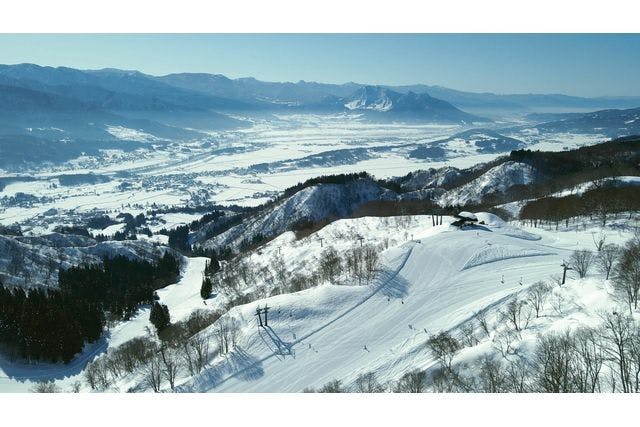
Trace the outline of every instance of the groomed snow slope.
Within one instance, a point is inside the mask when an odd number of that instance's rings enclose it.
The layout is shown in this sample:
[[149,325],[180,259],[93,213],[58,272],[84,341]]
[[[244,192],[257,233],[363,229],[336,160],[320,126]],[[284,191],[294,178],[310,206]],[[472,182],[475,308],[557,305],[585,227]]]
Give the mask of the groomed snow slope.
[[[363,372],[375,371],[381,381],[393,380],[416,367],[425,368],[434,363],[424,344],[429,334],[452,328],[469,318],[474,312],[498,303],[510,295],[556,271],[562,259],[570,252],[566,249],[549,246],[545,240],[507,225],[492,215],[480,213],[479,218],[490,226],[459,230],[446,225],[435,227],[418,241],[411,241],[383,253],[384,268],[371,286],[339,286],[327,285],[293,294],[276,296],[232,309],[229,314],[240,321],[243,329],[235,350],[214,360],[208,369],[179,387],[181,391],[246,392],[299,392],[308,387],[319,387],[333,379],[341,379],[346,385]],[[269,328],[261,329],[256,326],[255,307],[265,304],[271,306]]]

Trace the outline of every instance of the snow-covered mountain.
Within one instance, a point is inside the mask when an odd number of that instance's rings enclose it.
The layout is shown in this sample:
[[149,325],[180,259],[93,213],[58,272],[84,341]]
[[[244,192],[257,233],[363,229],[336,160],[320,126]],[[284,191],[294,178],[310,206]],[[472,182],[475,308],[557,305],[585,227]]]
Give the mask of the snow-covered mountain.
[[482,154],[495,153],[504,153],[521,148],[526,144],[522,141],[511,137],[505,136],[495,131],[487,129],[470,129],[470,130],[458,133],[447,138],[419,145],[408,153],[411,158],[426,159],[435,159],[444,158],[452,156],[471,155],[478,153]]
[[437,169],[433,168],[426,170],[419,170],[412,172],[406,176],[397,178],[392,180],[400,185],[403,190],[410,191],[420,190],[426,188],[433,188],[444,187],[453,182],[463,174],[459,169],[449,166]]
[[640,134],[640,108],[634,108],[632,109],[621,110],[615,109],[598,111],[570,116],[560,120],[543,123],[535,126],[541,131],[546,132],[552,131],[557,132],[594,133],[603,134],[613,138]]
[[477,178],[457,188],[447,191],[438,200],[438,204],[445,205],[462,206],[467,204],[480,203],[485,195],[492,193],[502,193],[513,186],[520,185],[528,185],[535,181],[536,173],[535,169],[527,164],[511,161],[507,161],[496,166],[490,169]]
[[344,107],[350,111],[360,111],[375,114],[386,113],[396,118],[415,119],[440,123],[469,123],[487,120],[464,112],[445,101],[431,97],[426,93],[401,93],[379,86],[363,86],[344,100]]
[[169,248],[159,248],[150,242],[142,240],[116,241],[97,242],[93,239],[81,236],[53,233],[48,235],[36,236],[23,236],[17,237],[0,235],[0,282],[8,286],[31,287],[35,284],[56,287],[59,269],[64,269],[84,263],[100,263],[104,257],[124,256],[134,260],[150,260],[157,261]]
[[301,190],[286,199],[266,208],[234,227],[202,243],[206,247],[221,247],[228,246],[236,248],[244,241],[250,242],[257,236],[268,238],[276,236],[302,222],[317,222],[325,219],[346,217],[353,213],[363,203],[374,200],[392,200],[396,198],[396,194],[392,191],[381,187],[371,179],[366,178],[343,184],[321,184],[308,187]]
[[[251,78],[232,79],[218,74],[192,73],[177,73],[155,78],[160,81],[178,87],[210,94],[215,96],[239,99],[249,102],[265,102],[274,105],[304,106],[321,105],[329,99],[347,98],[357,90],[367,86],[363,83],[328,84],[304,81],[294,82],[266,82]],[[392,91],[405,94],[411,92],[418,94],[426,93],[434,97],[448,102],[464,110],[480,115],[487,113],[522,113],[535,111],[546,112],[569,111],[589,111],[608,108],[631,108],[640,105],[640,97],[607,97],[591,98],[570,96],[558,94],[503,94],[467,92],[435,85],[416,84],[397,86],[383,86]]]

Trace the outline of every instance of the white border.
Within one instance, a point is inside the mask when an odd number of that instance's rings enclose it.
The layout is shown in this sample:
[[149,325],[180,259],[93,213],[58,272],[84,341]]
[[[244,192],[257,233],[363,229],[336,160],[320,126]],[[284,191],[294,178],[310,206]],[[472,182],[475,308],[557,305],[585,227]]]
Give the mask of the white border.
[[638,1],[627,0],[422,0],[193,0],[165,1],[161,0],[22,0],[3,2],[0,18],[0,32],[13,32],[165,32],[217,33],[222,32],[287,32],[398,32],[402,33],[457,32],[639,32]]
[[[0,15],[0,31],[7,33],[160,32],[222,33],[263,32],[291,33],[302,32],[395,32],[399,33],[460,32],[639,32],[637,2],[621,0],[594,1],[544,0],[439,0],[433,1],[385,0],[261,0],[183,0],[171,2],[144,0],[21,0],[3,3]],[[637,397],[617,395],[373,395],[214,395],[16,395],[0,394],[0,421],[4,425],[62,424],[66,426],[198,426],[202,425],[273,426],[401,426],[410,425],[465,426],[513,426],[626,425],[637,416]]]
[[351,394],[180,394],[79,394],[31,395],[0,395],[3,410],[0,415],[3,425],[24,425],[105,426],[158,426],[187,427],[214,426],[300,427],[321,426],[325,427],[414,426],[461,426],[480,427],[485,426],[534,427],[629,425],[636,417],[637,395],[561,395],[535,394],[531,395],[497,394],[381,394],[373,395]]

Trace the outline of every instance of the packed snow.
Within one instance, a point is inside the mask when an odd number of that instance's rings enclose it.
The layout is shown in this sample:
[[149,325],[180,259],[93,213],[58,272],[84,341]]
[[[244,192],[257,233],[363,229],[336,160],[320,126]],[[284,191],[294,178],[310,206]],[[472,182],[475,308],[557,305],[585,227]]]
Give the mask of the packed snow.
[[[288,271],[311,270],[317,266],[318,257],[331,244],[341,253],[359,245],[359,236],[367,243],[384,246],[378,275],[371,283],[362,285],[342,280],[297,292],[271,296],[232,308],[224,317],[236,319],[241,326],[237,344],[228,354],[215,356],[200,374],[190,377],[183,372],[178,379],[177,391],[246,392],[299,392],[308,387],[317,388],[336,378],[349,385],[360,374],[374,370],[381,382],[396,380],[407,371],[416,368],[427,369],[436,363],[424,344],[428,336],[442,330],[454,330],[480,311],[496,312],[508,300],[538,281],[551,281],[551,275],[562,272],[560,265],[576,248],[592,248],[595,229],[559,231],[521,227],[504,221],[492,214],[476,213],[481,225],[460,230],[449,225],[453,218],[445,217],[442,225],[433,226],[431,216],[350,219],[337,221],[300,240],[291,232],[285,233],[251,254],[251,262],[267,266],[276,254],[283,258]],[[1,360],[0,388],[9,391],[28,391],[36,379],[53,378],[62,389],[82,379],[82,370],[87,362],[133,337],[148,335],[152,330],[148,318],[149,307],[143,307],[134,319],[111,327],[103,340],[92,345],[68,366],[54,365],[27,366]],[[593,274],[580,281],[570,276],[568,286],[554,289],[554,298],[565,298],[564,314],[545,317],[537,322],[536,331],[553,330],[573,324],[591,324],[597,321],[596,311],[615,305],[610,288],[600,275]],[[158,292],[161,302],[168,305],[173,321],[183,319],[196,309],[214,310],[224,305],[224,294],[219,294],[204,304],[199,294],[206,258],[188,259],[181,281]],[[271,307],[268,328],[258,328],[254,309],[266,305]],[[613,228],[607,230],[609,242],[622,243],[632,235],[632,230]],[[122,391],[140,384],[140,375],[119,380],[112,389]],[[203,331],[214,342],[215,324]],[[479,351],[490,343],[482,343],[473,351]],[[524,335],[523,345],[535,335]],[[471,355],[466,351],[459,355],[461,360]]]

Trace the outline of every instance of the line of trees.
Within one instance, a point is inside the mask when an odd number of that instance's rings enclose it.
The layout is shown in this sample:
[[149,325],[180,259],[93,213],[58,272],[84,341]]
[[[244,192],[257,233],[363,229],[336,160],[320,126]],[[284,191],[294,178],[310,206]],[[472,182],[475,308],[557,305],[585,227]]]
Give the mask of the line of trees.
[[[142,388],[150,389],[155,392],[159,392],[168,384],[171,389],[175,389],[177,377],[184,371],[192,376],[200,373],[209,362],[212,355],[210,348],[210,337],[203,334],[203,330],[220,318],[221,313],[202,310],[196,310],[185,320],[173,323],[158,331],[159,341],[152,336],[138,337],[126,342],[89,364],[85,370],[84,377],[87,384],[92,390],[103,391],[112,388],[115,382],[122,377],[139,374]],[[135,388],[128,391],[139,391]]]
[[85,300],[75,295],[57,290],[36,288],[26,290],[21,288],[10,289],[0,285],[0,342],[11,359],[23,358],[30,361],[44,360],[54,362],[69,362],[82,348],[85,342],[96,341],[101,335],[104,323],[104,314],[99,305]]
[[[606,391],[632,393],[640,392],[640,324],[631,316],[613,312],[602,315],[602,324],[598,327],[582,327],[562,332],[552,332],[539,336],[530,359],[516,353],[500,357],[489,352],[468,363],[455,365],[453,361],[466,344],[447,331],[429,337],[426,344],[437,362],[436,366],[426,371],[417,369],[407,372],[396,381],[381,384],[373,371],[359,375],[349,387],[334,379],[316,391],[329,393],[350,392],[374,393],[379,392],[412,393],[435,392],[536,393],[593,393]],[[316,390],[307,387],[304,392],[312,392]]]
[[175,282],[179,273],[179,261],[167,252],[157,263],[132,260],[120,256],[103,260],[102,265],[82,265],[60,272],[58,289],[33,288],[29,289],[17,288],[11,289],[0,285],[0,343],[12,358],[22,358],[35,361],[40,360],[69,362],[83,347],[85,343],[97,340],[101,335],[107,319],[127,319],[136,311],[139,304],[152,302],[154,290]]
[[520,219],[529,221],[532,225],[537,226],[539,222],[546,221],[555,224],[556,230],[562,221],[568,227],[569,221],[582,217],[597,218],[603,227],[612,215],[616,217],[624,212],[635,212],[640,210],[640,188],[633,186],[622,187],[610,186],[590,189],[581,195],[571,195],[563,197],[547,197],[527,202],[520,211]]
[[[248,303],[257,299],[289,292],[297,292],[317,286],[324,282],[337,284],[340,279],[347,279],[359,284],[367,284],[371,282],[377,273],[379,266],[379,257],[380,247],[369,244],[361,246],[355,246],[341,254],[333,247],[328,247],[320,254],[318,267],[314,269],[308,269],[304,272],[289,270],[282,256],[275,254],[267,266],[260,266],[254,263],[246,256],[238,257],[225,263],[223,268],[213,268],[206,275],[201,286],[201,295],[205,300],[214,288],[230,296],[229,307]],[[244,290],[251,287],[255,287],[253,292],[247,294]],[[262,283],[255,288],[256,283]]]
[[113,318],[128,320],[140,304],[152,304],[154,291],[167,285],[176,282],[180,271],[180,262],[171,254],[167,251],[156,263],[144,260],[131,260],[124,256],[118,256],[103,259],[102,264],[91,264],[72,267],[59,273],[59,288],[62,292],[73,295],[90,303],[97,304]]

